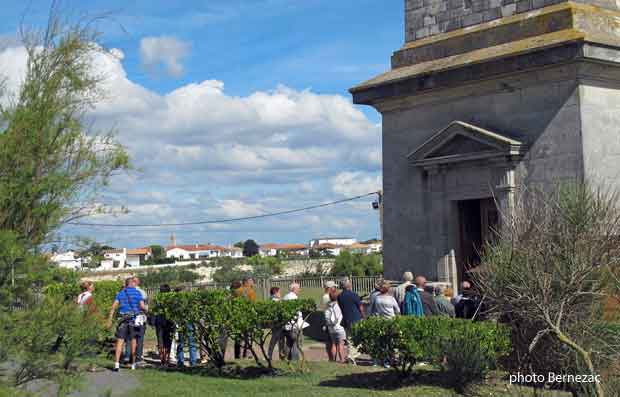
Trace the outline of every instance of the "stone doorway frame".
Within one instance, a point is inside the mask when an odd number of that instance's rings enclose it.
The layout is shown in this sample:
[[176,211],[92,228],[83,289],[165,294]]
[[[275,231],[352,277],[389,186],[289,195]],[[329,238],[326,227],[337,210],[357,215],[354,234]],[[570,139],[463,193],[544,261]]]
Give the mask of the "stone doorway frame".
[[461,121],[454,121],[439,131],[407,156],[409,163],[420,170],[424,176],[429,219],[427,230],[431,237],[432,255],[440,261],[453,250],[459,255],[460,230],[458,207],[458,201],[494,198],[498,205],[499,216],[511,213],[514,207],[515,192],[517,187],[516,168],[526,152],[526,145],[516,139]]

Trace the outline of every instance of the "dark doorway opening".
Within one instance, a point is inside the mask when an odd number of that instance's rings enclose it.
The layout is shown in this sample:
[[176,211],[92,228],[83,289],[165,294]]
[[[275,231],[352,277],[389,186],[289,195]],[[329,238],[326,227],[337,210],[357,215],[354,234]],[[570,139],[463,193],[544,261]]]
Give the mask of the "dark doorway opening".
[[499,215],[494,197],[493,198],[457,201],[459,221],[459,246],[457,262],[459,280],[469,280],[468,271],[480,264],[480,254],[485,243],[492,241],[497,230],[499,219]]

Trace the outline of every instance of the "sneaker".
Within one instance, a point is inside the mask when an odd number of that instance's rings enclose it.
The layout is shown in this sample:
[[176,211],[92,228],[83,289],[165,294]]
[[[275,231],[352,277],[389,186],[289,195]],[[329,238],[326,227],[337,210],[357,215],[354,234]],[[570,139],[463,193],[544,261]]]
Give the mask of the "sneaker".
[[111,370],[114,372],[118,372],[121,370],[119,368],[115,367]]
[[135,370],[136,368],[136,364],[134,364],[136,363],[132,364],[130,368],[131,370]]

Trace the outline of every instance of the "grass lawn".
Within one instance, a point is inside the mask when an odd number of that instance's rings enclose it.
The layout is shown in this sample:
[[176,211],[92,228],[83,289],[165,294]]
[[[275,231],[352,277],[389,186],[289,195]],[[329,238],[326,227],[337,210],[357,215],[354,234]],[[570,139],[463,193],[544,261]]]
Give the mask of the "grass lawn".
[[[324,289],[322,288],[302,288],[300,291],[299,298],[306,299],[313,299],[318,305],[320,302],[321,298],[324,293]],[[282,295],[284,296],[284,292]]]
[[[454,391],[441,383],[445,381],[439,373],[433,370],[421,371],[416,383],[401,384],[393,372],[371,367],[349,366],[324,362],[309,362],[304,373],[287,372],[277,376],[264,376],[248,374],[237,376],[219,377],[198,373],[167,371],[148,369],[134,372],[143,386],[131,394],[153,397],[168,396],[267,396],[272,397],[297,395],[304,397],[334,395],[339,397],[354,396],[459,396]],[[501,382],[493,387],[488,385],[477,388],[476,395],[497,396],[528,396],[531,392],[523,394],[516,390],[508,390],[505,383]]]
[[352,396],[441,396],[452,395],[447,390],[440,387],[428,386],[409,387],[393,390],[372,390],[361,387],[367,384],[370,374],[376,378],[377,372],[367,367],[356,367],[327,363],[308,362],[308,370],[303,373],[292,373],[276,376],[248,377],[244,379],[237,377],[222,378],[208,375],[152,370],[136,371],[143,386],[132,394],[152,397],[167,396],[265,396],[273,397],[298,395],[303,397],[320,396],[333,393],[339,397]]

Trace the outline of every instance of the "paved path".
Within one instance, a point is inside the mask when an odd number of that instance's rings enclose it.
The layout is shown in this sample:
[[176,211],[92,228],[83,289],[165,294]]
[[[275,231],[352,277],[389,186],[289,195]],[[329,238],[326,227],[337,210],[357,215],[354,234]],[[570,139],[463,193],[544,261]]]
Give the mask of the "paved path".
[[84,385],[83,390],[71,393],[68,397],[114,397],[126,395],[133,390],[138,388],[140,384],[134,372],[122,368],[120,372],[116,373],[106,369],[100,372],[88,373],[84,375]]

